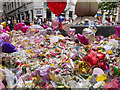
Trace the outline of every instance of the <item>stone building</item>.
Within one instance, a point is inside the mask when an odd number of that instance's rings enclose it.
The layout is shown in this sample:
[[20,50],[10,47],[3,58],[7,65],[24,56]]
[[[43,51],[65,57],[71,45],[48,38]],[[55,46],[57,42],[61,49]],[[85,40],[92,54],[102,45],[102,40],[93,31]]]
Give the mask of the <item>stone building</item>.
[[2,16],[3,10],[2,6],[2,2],[0,2],[0,18]]
[[[52,13],[49,9],[47,5],[45,0],[38,0],[34,1],[30,0],[29,1],[27,0],[26,2],[21,0],[14,0],[14,2],[12,1],[13,2],[8,1],[10,2],[4,2],[3,4],[3,8],[4,14],[6,17],[11,16],[13,20],[14,18],[15,20],[15,16],[16,18],[17,16],[21,23],[22,21],[22,20],[26,19],[27,15],[28,16],[31,23],[33,19],[39,17],[44,18],[42,19],[46,18],[53,19],[56,17],[55,14]],[[63,17],[64,15],[65,19],[74,19],[76,18],[76,14],[75,16],[74,13],[75,4],[71,3],[71,1],[73,2],[73,0],[72,0],[68,0],[68,2],[66,8],[62,14]]]

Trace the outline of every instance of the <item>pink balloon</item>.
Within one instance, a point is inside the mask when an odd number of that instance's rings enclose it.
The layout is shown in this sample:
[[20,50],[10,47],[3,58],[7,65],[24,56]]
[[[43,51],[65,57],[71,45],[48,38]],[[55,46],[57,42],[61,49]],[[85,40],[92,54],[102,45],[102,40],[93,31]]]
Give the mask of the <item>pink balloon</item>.
[[84,35],[78,34],[77,35],[77,36],[79,40],[81,43],[81,44],[88,45],[89,44],[89,40],[87,38],[86,39]]
[[0,81],[0,90],[5,89],[5,87],[1,80]]
[[115,26],[116,31],[115,34],[116,38],[117,36],[120,37],[120,26]]
[[27,33],[26,32],[29,27],[30,26],[22,26],[21,30],[23,33]]

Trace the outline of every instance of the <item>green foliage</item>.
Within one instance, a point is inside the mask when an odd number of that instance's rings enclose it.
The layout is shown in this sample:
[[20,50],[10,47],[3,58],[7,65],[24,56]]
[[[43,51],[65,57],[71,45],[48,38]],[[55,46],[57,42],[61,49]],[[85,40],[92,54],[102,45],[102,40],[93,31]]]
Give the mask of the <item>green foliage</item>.
[[119,2],[115,1],[117,2],[110,2],[110,0],[105,0],[107,1],[103,0],[102,1],[102,2],[98,4],[98,8],[101,9],[102,14],[107,11],[108,11],[110,12],[107,14],[112,15],[114,14],[115,7],[116,9],[118,7],[117,3]]

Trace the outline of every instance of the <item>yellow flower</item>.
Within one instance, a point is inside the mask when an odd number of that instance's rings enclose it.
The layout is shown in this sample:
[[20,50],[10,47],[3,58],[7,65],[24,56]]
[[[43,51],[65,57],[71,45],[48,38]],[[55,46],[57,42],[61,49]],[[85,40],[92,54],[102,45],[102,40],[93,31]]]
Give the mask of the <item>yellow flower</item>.
[[55,66],[55,64],[50,64],[50,66]]
[[66,61],[66,63],[69,63],[69,61]]
[[91,77],[90,75],[87,79],[87,81],[89,81]]
[[103,52],[103,49],[97,51],[100,52],[98,53]]
[[106,41],[104,42],[107,44],[110,42]]
[[65,63],[65,61],[62,61],[62,63]]
[[26,64],[27,67],[29,67],[29,64]]
[[106,84],[103,80],[103,84],[105,85]]
[[37,81],[37,77],[34,77],[35,81]]
[[29,84],[32,86],[33,86],[33,83]]
[[25,85],[28,85],[28,83],[25,83]]
[[113,53],[112,50],[108,50],[107,52],[108,54],[112,54]]
[[65,37],[62,35],[57,35],[60,37]]
[[3,66],[1,65],[0,65],[1,68]]
[[6,68],[2,66],[2,69],[4,69]]
[[103,81],[107,79],[106,75],[104,74],[101,75],[96,78],[96,79],[98,82],[101,81]]
[[30,50],[26,50],[28,54],[29,52],[30,54]]
[[40,86],[35,87],[38,88],[40,88]]

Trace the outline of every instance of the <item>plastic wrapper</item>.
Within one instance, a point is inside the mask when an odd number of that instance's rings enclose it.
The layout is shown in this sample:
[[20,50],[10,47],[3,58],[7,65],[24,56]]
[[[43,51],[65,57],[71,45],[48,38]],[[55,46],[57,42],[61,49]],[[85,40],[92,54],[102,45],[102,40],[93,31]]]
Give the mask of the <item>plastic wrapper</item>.
[[117,88],[115,89],[120,88],[120,84],[118,80],[116,79],[106,84],[103,88]]
[[[6,73],[5,74],[5,79],[3,80],[3,84],[4,84],[6,88],[49,88],[99,88],[103,88],[103,86],[107,83],[112,82],[112,80],[119,76],[119,68],[118,64],[119,60],[118,57],[119,49],[117,48],[118,44],[118,40],[108,38],[106,41],[104,37],[100,37],[93,42],[87,44],[81,43],[83,40],[83,42],[90,41],[84,35],[80,35],[80,41],[74,41],[72,37],[65,37],[62,35],[58,34],[54,35],[57,30],[54,31],[52,28],[47,28],[48,30],[46,33],[46,29],[42,29],[37,32],[36,33],[35,29],[30,32],[29,33],[29,29],[25,35],[21,30],[16,31],[12,31],[12,36],[13,36],[11,44],[15,46],[17,49],[17,51],[12,53],[7,53],[1,52],[1,58],[2,65],[0,65],[0,70],[1,70]],[[78,40],[77,35],[74,35],[74,38]],[[8,81],[7,82],[6,84],[4,80]],[[1,46],[3,42],[1,40]],[[40,35],[43,33],[45,35]],[[37,28],[36,26],[33,28]]]
[[2,89],[0,90],[5,89],[5,87],[1,80],[0,81],[0,89]]
[[82,34],[89,40],[93,42],[94,40],[95,42],[95,32],[94,32],[90,29],[89,28],[85,28],[85,30],[84,28]]
[[3,41],[11,43],[12,41],[12,40],[9,34],[5,33],[2,33],[0,36],[1,37]]

